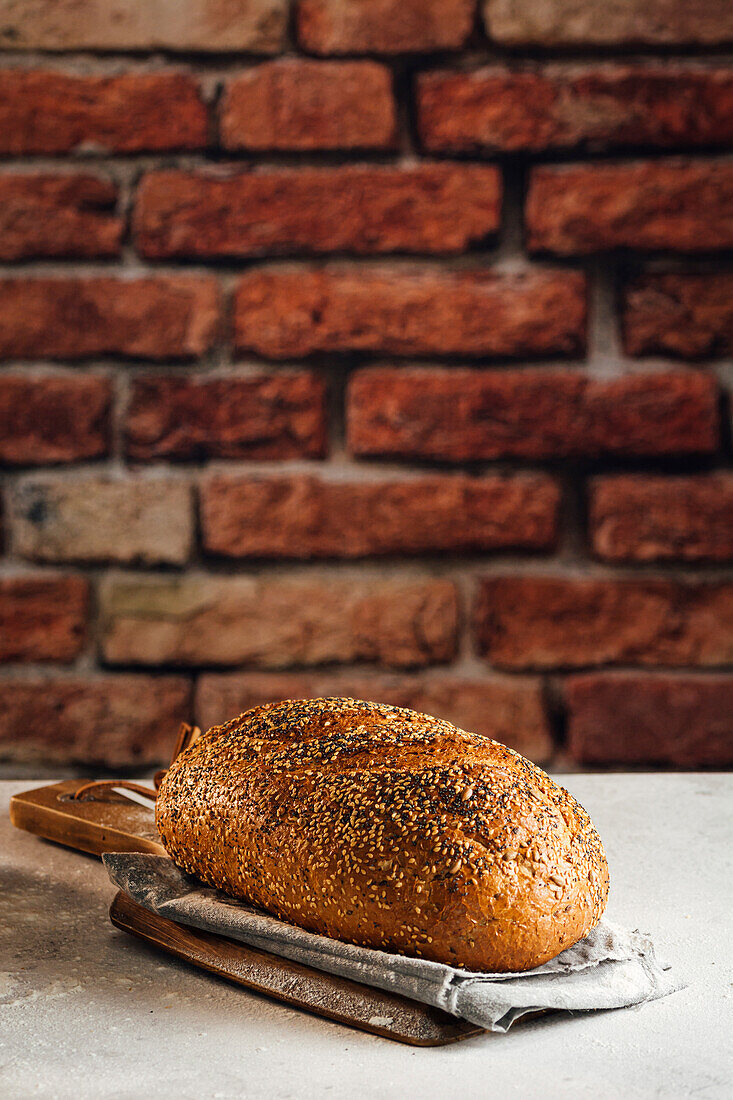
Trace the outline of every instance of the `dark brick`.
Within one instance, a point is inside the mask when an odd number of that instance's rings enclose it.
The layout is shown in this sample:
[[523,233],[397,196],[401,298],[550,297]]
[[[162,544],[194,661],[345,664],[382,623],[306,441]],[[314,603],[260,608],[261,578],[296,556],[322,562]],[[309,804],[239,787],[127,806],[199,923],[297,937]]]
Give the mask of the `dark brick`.
[[381,149],[394,147],[396,135],[396,114],[390,69],[371,61],[324,62],[298,58],[289,58],[258,66],[238,76],[228,84],[221,107],[220,124],[223,146],[228,149],[265,150]]
[[565,255],[578,255],[618,248],[694,252],[733,248],[733,162],[671,159],[614,164],[543,166],[532,169],[526,207],[527,238],[530,249]]
[[469,478],[448,476],[374,482],[329,481],[302,474],[285,476],[215,476],[207,480],[200,491],[203,544],[208,552],[231,557],[318,558],[355,558],[375,555],[519,548],[541,550],[551,548],[557,538],[558,486],[546,475]]
[[0,661],[71,661],[79,654],[85,642],[89,589],[86,581],[76,576],[53,577],[34,575],[0,579]]
[[419,354],[498,356],[572,355],[584,350],[586,335],[586,278],[579,272],[537,270],[511,275],[483,271],[467,273],[423,268],[386,267],[361,269],[333,265],[322,269],[257,269],[246,274],[239,283],[235,301],[235,339],[239,348],[277,359],[328,351],[369,351],[405,355]]
[[468,72],[439,70],[418,75],[418,122],[422,141],[428,150],[461,152],[479,149],[507,152],[586,147],[593,149],[629,146],[658,147],[721,145],[733,142],[733,77],[728,69],[685,65],[603,65],[548,65],[540,68],[515,70],[494,66]]
[[500,176],[493,166],[440,163],[403,167],[365,165],[330,168],[283,168],[254,171],[162,171],[148,173],[139,185],[135,217],[137,249],[148,258],[209,258],[344,251],[362,254],[396,252],[457,253],[497,232],[500,212]]
[[644,561],[667,560],[727,562],[733,560],[733,473],[720,472],[716,474],[684,477],[656,477],[649,475],[602,477],[592,483],[590,495],[590,525],[593,550],[599,557],[614,561]]
[[717,272],[713,274],[693,273],[646,274],[634,280],[626,287],[623,305],[624,348],[631,355],[658,354],[694,358],[713,355],[727,355],[733,353],[733,273]]
[[11,261],[60,257],[92,258],[117,256],[120,251],[123,222],[114,212],[117,199],[117,187],[109,181],[87,174],[62,175],[40,174],[7,174],[0,176],[0,259]]
[[196,357],[204,353],[211,345],[219,318],[219,296],[217,283],[214,278],[186,275],[171,275],[128,279],[100,276],[68,278],[28,277],[0,279],[0,357],[27,359],[45,358],[60,359],[87,358],[108,355],[159,360]]
[[232,377],[141,376],[133,381],[126,427],[127,454],[133,459],[272,458],[323,457],[327,448],[326,386],[315,372],[302,371],[297,373]]
[[733,583],[724,582],[691,582],[645,578],[637,580],[557,578],[530,576],[501,576],[482,580],[475,619],[479,650],[498,667],[510,669],[577,668],[609,664],[713,666],[733,661]]
[[612,674],[589,674],[570,678],[565,690],[569,712],[568,747],[573,760],[584,766],[669,766],[691,770],[703,767],[728,768],[733,766],[733,677],[724,675],[693,676],[678,672],[674,675],[627,673]]
[[0,378],[0,461],[9,465],[37,465],[61,463],[97,458],[107,454],[109,449],[111,390],[108,379],[88,375],[73,377],[62,375],[28,376],[3,374]]
[[83,679],[37,678],[0,681],[0,758],[17,763],[29,763],[126,768],[169,764],[180,722],[191,720],[191,685],[186,678],[174,676],[116,675]]
[[440,370],[372,368],[352,375],[347,401],[349,448],[355,455],[434,459],[460,463],[509,457],[540,459],[580,456],[709,453],[716,448],[719,436],[718,391],[714,378],[697,372],[651,373],[606,380],[593,379],[579,373],[533,370],[496,372],[453,368]]
[[0,153],[12,155],[83,153],[135,153],[201,149],[207,142],[207,114],[196,81],[182,72],[128,73],[116,76],[81,76],[48,70],[15,70],[0,71]]

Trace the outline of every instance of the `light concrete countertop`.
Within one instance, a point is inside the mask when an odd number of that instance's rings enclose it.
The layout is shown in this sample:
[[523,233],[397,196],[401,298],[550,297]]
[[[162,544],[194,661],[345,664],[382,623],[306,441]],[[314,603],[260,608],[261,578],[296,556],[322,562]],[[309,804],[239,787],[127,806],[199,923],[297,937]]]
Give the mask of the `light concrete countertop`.
[[519,1098],[727,1098],[731,1098],[731,876],[733,775],[635,775],[569,776],[564,782],[589,810],[604,840],[611,869],[610,919],[653,933],[658,946],[690,984],[686,990],[636,1009],[548,1018],[516,1027],[508,1035],[484,1035],[450,1047],[415,1049],[362,1033],[281,1005],[159,955],[111,926],[106,913],[114,891],[98,861],[12,829],[6,812],[10,794],[34,786],[28,782],[0,782],[0,1094],[5,1097],[124,1097],[227,1098],[233,1097],[294,1098]]

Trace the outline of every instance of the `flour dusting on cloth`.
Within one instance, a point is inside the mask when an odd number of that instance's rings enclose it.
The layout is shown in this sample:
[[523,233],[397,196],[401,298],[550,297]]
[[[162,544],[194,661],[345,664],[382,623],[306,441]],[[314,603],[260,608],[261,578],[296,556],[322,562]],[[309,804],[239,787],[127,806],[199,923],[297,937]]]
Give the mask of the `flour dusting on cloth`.
[[533,970],[517,973],[488,974],[459,970],[442,963],[403,956],[349,944],[309,932],[271,916],[221,892],[203,885],[199,880],[182,872],[166,856],[132,853],[107,853],[102,858],[112,882],[141,906],[171,920],[231,938],[309,966],[423,1002],[494,1032],[505,1032],[520,1016],[540,1010],[581,1011],[627,1007],[662,997],[684,987],[657,958],[650,937],[602,920],[585,939]]

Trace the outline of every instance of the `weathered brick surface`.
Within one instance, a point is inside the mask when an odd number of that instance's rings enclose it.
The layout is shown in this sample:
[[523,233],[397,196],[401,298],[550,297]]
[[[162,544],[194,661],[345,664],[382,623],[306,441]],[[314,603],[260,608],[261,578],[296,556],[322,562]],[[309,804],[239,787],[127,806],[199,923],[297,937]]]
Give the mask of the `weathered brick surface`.
[[588,674],[570,678],[566,691],[569,715],[568,750],[575,761],[586,766],[671,766],[687,769],[703,767],[727,768],[733,766],[733,677],[722,675],[647,675],[636,673]]
[[139,186],[135,218],[138,251],[149,258],[186,257],[206,258],[344,251],[362,254],[397,252],[443,253],[460,251],[496,232],[500,213],[500,176],[494,167],[482,165],[435,163],[407,167],[355,166],[328,168],[285,168],[256,171],[160,171],[147,174]]
[[361,698],[409,708],[440,717],[466,730],[496,739],[538,762],[548,759],[553,748],[539,681],[525,678],[495,677],[483,679],[418,675],[406,676],[344,671],[335,673],[207,673],[199,677],[196,694],[196,720],[205,730],[251,707],[282,699],[332,696]]
[[0,259],[13,261],[49,257],[76,257],[81,258],[110,257],[119,255],[123,223],[122,219],[114,212],[117,199],[117,187],[108,180],[89,174],[14,174],[0,175]]
[[353,694],[420,708],[504,741],[551,766],[728,767],[731,701],[720,670],[733,656],[733,476],[730,471],[733,310],[733,82],[726,49],[733,45],[733,6],[724,0],[358,0],[0,0],[0,444],[0,659],[23,664],[0,673],[0,758],[113,769],[164,762],[179,720],[192,717],[193,687],[204,723],[282,695]]
[[53,678],[13,679],[0,681],[0,759],[19,763],[74,764],[112,768],[149,766],[169,763],[177,731],[181,722],[191,720],[191,685],[183,676],[114,675],[85,679]]
[[631,281],[625,289],[622,317],[625,350],[631,355],[664,354],[692,358],[733,353],[733,273],[675,273],[645,274]]
[[0,462],[10,465],[37,465],[62,463],[101,457],[109,452],[111,388],[108,379],[91,375],[72,377],[65,375],[48,375],[27,377],[2,373],[0,377]]
[[689,582],[664,579],[596,579],[502,576],[482,580],[475,612],[476,637],[480,652],[499,668],[524,669],[580,668],[586,666],[629,664],[648,666],[716,666],[733,660],[733,584],[728,582]]
[[189,558],[193,541],[193,519],[191,489],[186,483],[168,478],[128,478],[121,480],[104,477],[80,476],[76,478],[33,478],[20,483],[10,493],[10,511],[15,553],[25,558],[41,561],[107,562],[181,565]]
[[301,371],[288,373],[239,377],[216,377],[142,376],[133,381],[126,423],[126,451],[132,459],[273,458],[323,457],[326,450],[326,387],[315,372]]
[[86,625],[89,591],[87,582],[80,577],[32,575],[0,579],[0,661],[70,661],[78,655],[85,643]]
[[728,69],[685,65],[551,65],[521,71],[495,66],[468,72],[439,70],[420,73],[417,86],[418,125],[425,148],[438,151],[469,151],[477,149],[504,151],[535,151],[581,147],[594,149],[637,145],[663,148],[733,143],[733,77]]
[[232,80],[226,88],[220,112],[221,143],[228,149],[263,150],[379,149],[393,147],[396,135],[396,115],[391,73],[386,67],[371,61],[323,62],[290,58],[265,64],[249,70]]
[[551,548],[557,536],[559,488],[548,476],[535,476],[466,478],[449,476],[373,482],[329,481],[306,475],[233,477],[221,474],[205,481],[200,492],[203,547],[210,553],[232,557],[315,558],[354,558],[378,555],[519,548],[541,550]]
[[85,4],[81,12],[78,0],[36,0],[31,5],[18,3],[14,0],[0,0],[0,49],[65,51],[70,50],[103,50],[242,51],[266,54],[276,53],[284,46],[288,14],[288,0],[179,0],[173,5],[167,0],[107,0],[103,3]]
[[657,455],[713,451],[718,441],[717,386],[711,377],[695,372],[651,373],[608,380],[592,379],[581,373],[532,370],[495,372],[459,369],[434,370],[374,368],[356,372],[350,383],[347,408],[349,446],[354,454],[428,458],[457,462],[513,457],[532,459],[605,455]]
[[371,351],[407,355],[433,354],[446,355],[528,356],[576,354],[584,349],[586,333],[586,281],[582,273],[536,270],[513,275],[488,272],[454,272],[424,268],[385,267],[362,270],[351,267],[333,266],[322,269],[260,269],[247,273],[239,283],[235,299],[235,339],[239,348],[277,359],[328,351]]
[[79,153],[128,153],[201,149],[207,142],[207,113],[194,78],[182,73],[126,73],[115,76],[85,76],[35,69],[31,70],[7,70],[0,72],[0,153],[13,155]]
[[662,45],[697,46],[730,44],[733,40],[733,16],[728,0],[705,0],[701,3],[676,0],[628,0],[610,5],[604,0],[483,0],[483,11],[489,35],[503,45],[523,45],[547,47],[563,46]]
[[592,546],[598,557],[613,561],[644,561],[665,560],[733,562],[733,473],[722,473],[685,477],[637,475],[600,477],[591,486],[589,505]]
[[265,668],[365,661],[393,667],[421,666],[449,661],[455,654],[458,611],[456,590],[452,582],[440,580],[403,581],[305,577],[260,580],[250,577],[219,578],[188,575],[181,580],[109,578],[101,591],[104,659],[113,664],[248,665]]
[[108,355],[159,360],[196,357],[211,345],[219,317],[219,295],[216,280],[205,276],[170,275],[126,279],[104,276],[78,277],[20,277],[0,279],[0,357],[27,359],[43,358],[60,359],[86,358]]
[[532,170],[526,208],[528,248],[565,255],[581,255],[600,250],[627,248],[658,250],[674,249],[685,253],[733,248],[733,162],[674,159],[659,161],[539,167]]
[[476,0],[371,0],[367,3],[362,0],[297,0],[297,27],[299,43],[307,50],[319,54],[371,53],[394,54],[459,48],[471,32]]

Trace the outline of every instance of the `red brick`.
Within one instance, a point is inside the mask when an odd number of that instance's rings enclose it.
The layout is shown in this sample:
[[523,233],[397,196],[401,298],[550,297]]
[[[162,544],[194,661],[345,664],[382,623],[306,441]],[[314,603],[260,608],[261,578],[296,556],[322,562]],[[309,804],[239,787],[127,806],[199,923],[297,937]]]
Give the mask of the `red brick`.
[[439,476],[375,482],[328,481],[303,474],[284,476],[215,476],[207,480],[200,491],[203,546],[210,553],[232,557],[309,558],[356,558],[374,555],[451,551],[494,550],[501,548],[550,549],[556,541],[559,495],[557,484],[545,475],[467,477]]
[[0,73],[0,153],[12,155],[52,154],[76,152],[113,153],[131,153],[201,149],[207,144],[207,114],[195,79],[182,73],[129,73],[117,76],[80,76],[47,70],[5,70]]
[[37,678],[0,681],[0,758],[18,763],[30,763],[95,766],[114,768],[150,766],[169,763],[178,728],[181,722],[191,720],[191,686],[186,678],[174,676],[117,675],[85,679]]
[[104,659],[113,664],[244,665],[267,668],[363,661],[394,667],[416,667],[448,661],[455,657],[458,616],[457,595],[453,583],[439,579],[397,580],[332,577],[261,578],[188,575],[180,579],[154,578],[109,578],[102,587],[101,602]]
[[728,562],[733,560],[733,473],[684,477],[622,476],[598,478],[592,483],[590,497],[590,524],[593,550],[599,557],[615,561],[643,561],[668,560]]
[[626,580],[559,578],[528,576],[501,576],[482,580],[475,617],[478,649],[498,667],[512,669],[578,668],[606,664],[713,666],[733,661],[733,582],[703,583],[652,579]]
[[733,163],[724,161],[688,161],[679,159],[643,162],[538,167],[532,170],[526,208],[528,247],[564,255],[580,255],[606,249],[671,249],[688,252],[733,248]]
[[689,358],[733,353],[733,273],[717,272],[715,274],[695,273],[646,274],[634,280],[626,287],[623,306],[624,347],[629,355],[655,354],[674,355]]
[[75,377],[64,375],[23,376],[3,374],[0,378],[0,461],[9,465],[37,465],[70,462],[101,457],[109,452],[111,389],[107,379],[90,375]]
[[112,0],[80,6],[79,0],[34,0],[33,5],[19,4],[14,0],[0,0],[0,49],[63,51],[84,50],[124,51],[129,50],[209,51],[275,53],[285,46],[289,0],[177,0],[172,6],[169,0]]
[[191,490],[187,483],[168,477],[146,478],[120,478],[65,475],[61,477],[36,477],[17,483],[9,491],[14,553],[33,560],[56,562],[107,562],[181,565],[189,558],[194,532]]
[[435,459],[456,462],[479,461],[510,457],[533,459],[609,455],[655,455],[714,451],[718,440],[717,384],[712,377],[695,372],[646,373],[606,380],[592,379],[581,373],[538,370],[492,372],[457,368],[440,370],[372,368],[353,374],[347,397],[348,443],[353,454]]
[[124,221],[114,213],[117,198],[117,187],[109,181],[88,174],[52,175],[7,174],[0,177],[0,259],[12,261],[45,257],[111,257],[119,254]]
[[354,697],[410,708],[442,718],[466,730],[496,739],[536,761],[544,762],[551,756],[552,746],[540,683],[532,679],[498,676],[476,679],[427,675],[393,675],[344,671],[336,673],[206,673],[199,678],[196,695],[196,721],[205,729],[221,723],[247,709],[267,702],[306,697]]
[[198,357],[211,346],[219,318],[218,286],[214,278],[181,275],[127,279],[107,277],[65,278],[8,278],[0,280],[0,357],[32,360],[37,358],[68,359],[112,355],[159,360]]
[[70,661],[79,654],[85,642],[87,609],[89,596],[88,583],[79,577],[54,577],[35,575],[0,579],[0,661],[43,661],[47,660]]
[[494,166],[438,163],[404,167],[380,166],[353,166],[329,168],[284,168],[253,171],[209,170],[197,172],[178,170],[151,172],[144,177],[139,188],[134,221],[138,251],[150,258],[189,257],[214,258],[310,252],[347,251],[360,254],[396,252],[457,253],[497,232],[500,212],[500,177]]
[[395,146],[396,118],[390,69],[371,61],[325,62],[290,58],[258,66],[240,75],[229,84],[223,98],[220,124],[222,143],[228,149],[264,150],[379,149]]
[[344,0],[297,0],[297,27],[299,42],[308,51],[319,54],[372,53],[392,54],[454,49],[464,44],[472,29],[476,0]]
[[133,380],[126,427],[127,454],[134,459],[172,458],[177,459],[217,458],[273,458],[322,457],[326,450],[327,417],[325,384],[314,372],[299,372],[241,377],[207,377],[193,378],[145,376]]
[[692,769],[703,767],[733,767],[733,677],[721,675],[695,676],[678,673],[674,675],[648,675],[633,673],[589,674],[570,678],[565,690],[569,714],[568,747],[573,759],[582,765],[665,766]]
[[733,143],[733,77],[729,70],[686,65],[605,65],[553,65],[520,71],[494,66],[470,72],[432,71],[418,76],[418,121],[422,142],[431,151],[467,151],[478,149],[505,151],[535,151],[581,147],[596,149],[635,145],[661,148]]
[[527,45],[545,47],[623,45],[670,45],[695,46],[729,44],[733,42],[733,15],[728,0],[706,0],[694,3],[681,0],[630,0],[610,5],[604,0],[483,0],[483,9],[489,35],[501,44],[510,46]]
[[260,269],[249,272],[240,281],[235,300],[235,339],[239,348],[277,359],[326,351],[372,351],[396,354],[458,354],[486,356],[530,356],[579,353],[584,349],[586,334],[586,279],[580,272],[536,270],[515,274],[396,268],[360,269],[332,265],[323,269]]

